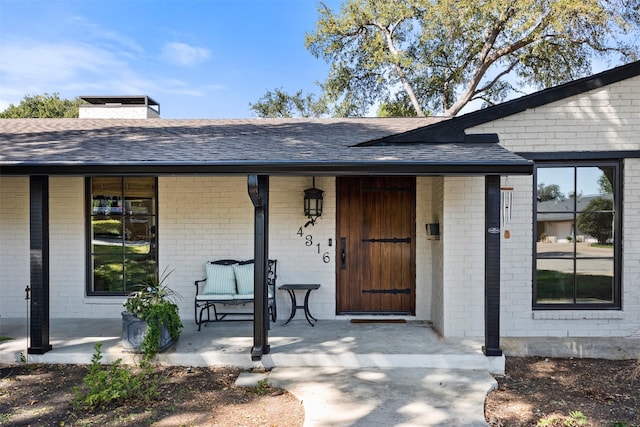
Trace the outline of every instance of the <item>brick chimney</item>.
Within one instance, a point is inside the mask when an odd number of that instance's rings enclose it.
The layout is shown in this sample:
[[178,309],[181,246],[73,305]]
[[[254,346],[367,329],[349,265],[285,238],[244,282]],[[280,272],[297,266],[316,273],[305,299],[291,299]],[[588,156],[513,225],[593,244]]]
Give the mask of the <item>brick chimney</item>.
[[160,105],[150,97],[146,96],[81,96],[80,99],[85,102],[79,105],[79,117],[84,118],[125,119],[139,119],[160,118]]

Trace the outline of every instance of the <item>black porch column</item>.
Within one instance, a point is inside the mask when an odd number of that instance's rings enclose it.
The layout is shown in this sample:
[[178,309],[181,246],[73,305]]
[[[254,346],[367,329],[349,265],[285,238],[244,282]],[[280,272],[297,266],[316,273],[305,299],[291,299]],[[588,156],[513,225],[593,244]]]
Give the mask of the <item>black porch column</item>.
[[30,315],[30,344],[27,350],[29,354],[43,354],[53,348],[49,343],[49,260],[49,190],[48,176],[30,176],[30,284],[31,292]]
[[483,350],[486,356],[502,356],[502,351],[500,347],[500,236],[500,176],[485,176],[485,183],[485,343]]
[[248,175],[248,192],[255,209],[254,230],[254,342],[251,352],[252,361],[260,361],[263,355],[270,353],[270,347],[268,343],[268,328],[269,324],[268,313],[268,296],[267,285],[268,263],[268,213],[269,177],[264,175]]

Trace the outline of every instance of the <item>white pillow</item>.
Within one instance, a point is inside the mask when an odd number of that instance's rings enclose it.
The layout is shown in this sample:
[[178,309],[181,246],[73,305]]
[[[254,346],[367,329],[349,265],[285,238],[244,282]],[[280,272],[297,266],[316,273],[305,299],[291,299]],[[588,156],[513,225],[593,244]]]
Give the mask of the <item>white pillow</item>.
[[233,269],[235,273],[235,277],[238,293],[239,294],[253,294],[254,290],[254,263],[250,263],[246,264],[234,264]]
[[236,294],[236,286],[233,265],[228,265],[214,264],[208,262],[206,265],[206,274],[207,280],[203,292],[205,294]]

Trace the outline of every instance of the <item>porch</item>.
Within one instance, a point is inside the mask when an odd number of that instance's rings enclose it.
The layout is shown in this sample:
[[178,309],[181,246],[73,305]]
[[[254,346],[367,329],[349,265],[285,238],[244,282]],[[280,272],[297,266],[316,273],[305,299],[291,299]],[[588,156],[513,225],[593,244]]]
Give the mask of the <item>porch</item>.
[[[348,320],[321,320],[312,328],[304,319],[296,318],[284,327],[281,320],[272,325],[269,334],[270,353],[264,355],[259,362],[252,362],[253,322],[226,322],[205,326],[199,333],[193,321],[185,320],[180,339],[176,345],[158,356],[158,361],[163,364],[185,366],[233,366],[242,368],[311,367],[376,368],[432,368],[486,370],[496,373],[504,373],[504,356],[488,357],[482,353],[483,340],[442,338],[424,321],[409,321],[405,323],[352,323]],[[96,343],[101,342],[104,359],[107,363],[121,357],[125,362],[134,362],[140,356],[122,352],[120,319],[50,319],[50,342],[54,349],[44,354],[27,354],[28,342],[27,319],[0,318],[0,337],[10,337],[10,340],[0,341],[0,362],[15,362],[24,357],[33,363],[89,363]]]

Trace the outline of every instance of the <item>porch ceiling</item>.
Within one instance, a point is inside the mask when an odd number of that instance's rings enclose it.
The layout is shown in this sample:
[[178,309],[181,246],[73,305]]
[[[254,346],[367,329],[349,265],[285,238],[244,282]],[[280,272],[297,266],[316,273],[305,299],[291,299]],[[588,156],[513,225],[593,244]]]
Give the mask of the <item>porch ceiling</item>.
[[432,117],[428,118],[300,119],[182,120],[150,119],[146,120],[38,119],[0,119],[0,175],[63,174],[93,175],[104,174],[221,174],[316,175],[368,174],[442,175],[529,174],[532,170],[532,162],[512,153],[494,142],[458,142],[403,144],[378,146],[357,146],[367,142],[431,125],[444,119]]

